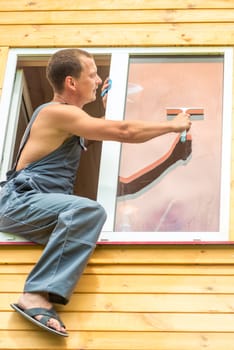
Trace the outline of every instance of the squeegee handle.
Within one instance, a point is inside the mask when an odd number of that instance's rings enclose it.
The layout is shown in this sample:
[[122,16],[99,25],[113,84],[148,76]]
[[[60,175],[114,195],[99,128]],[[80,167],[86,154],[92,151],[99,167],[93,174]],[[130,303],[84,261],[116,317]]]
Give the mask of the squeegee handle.
[[184,130],[181,134],[180,136],[180,140],[182,143],[186,142],[187,134],[186,130]]

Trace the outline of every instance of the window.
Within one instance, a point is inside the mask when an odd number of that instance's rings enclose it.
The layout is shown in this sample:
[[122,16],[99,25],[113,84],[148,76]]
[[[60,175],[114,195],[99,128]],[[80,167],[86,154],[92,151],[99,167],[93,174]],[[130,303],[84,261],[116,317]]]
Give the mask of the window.
[[[98,68],[99,75],[104,79],[109,75],[113,81],[108,97],[106,117],[110,119],[135,119],[163,121],[172,118],[181,110],[186,108],[191,115],[193,124],[183,143],[182,135],[172,134],[165,135],[142,144],[121,144],[109,141],[93,145],[82,160],[75,192],[98,200],[106,209],[108,217],[100,237],[100,243],[135,243],[227,241],[229,232],[229,199],[231,136],[231,89],[232,49],[147,49],[96,49],[90,50],[94,55]],[[51,98],[51,89],[46,85],[45,67],[48,58],[55,50],[25,50],[11,50],[5,82],[0,109],[4,114],[2,137],[2,151],[1,178],[14,160],[15,148],[30,117],[33,108]],[[100,97],[96,102],[87,106],[87,110],[91,115],[100,116],[103,112]],[[0,240],[22,242],[19,237],[1,233]],[[6,84],[12,93],[6,92]],[[87,185],[87,176],[92,174]],[[13,75],[12,68],[13,61],[15,70]]]

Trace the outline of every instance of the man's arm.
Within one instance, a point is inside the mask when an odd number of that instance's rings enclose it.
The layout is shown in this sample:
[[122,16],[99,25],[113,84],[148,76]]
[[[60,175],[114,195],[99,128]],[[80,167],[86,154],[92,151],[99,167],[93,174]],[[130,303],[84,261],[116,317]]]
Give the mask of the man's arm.
[[81,109],[75,106],[58,104],[59,105],[51,105],[43,109],[41,113],[41,118],[46,118],[48,124],[53,125],[56,129],[68,134],[80,136],[86,139],[99,141],[106,140],[110,140],[128,143],[142,143],[158,136],[172,132],[181,132],[190,128],[191,124],[189,119],[189,115],[185,113],[181,113],[171,121],[159,122],[150,122],[138,120],[125,121],[118,121],[108,120],[101,118],[93,118]]

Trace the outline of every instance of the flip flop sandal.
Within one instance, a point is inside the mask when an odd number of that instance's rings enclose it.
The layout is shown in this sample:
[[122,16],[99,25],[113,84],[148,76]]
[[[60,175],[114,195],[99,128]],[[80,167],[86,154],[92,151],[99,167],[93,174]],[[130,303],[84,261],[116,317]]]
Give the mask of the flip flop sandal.
[[[26,310],[22,309],[19,305],[15,304],[10,304],[10,306],[24,317],[33,323],[42,328],[50,332],[61,336],[68,337],[68,333],[58,331],[46,325],[51,318],[58,320],[56,321],[59,321],[60,325],[65,328],[64,324],[62,322],[57,314],[53,308],[49,309],[41,308],[33,308]],[[38,315],[42,315],[43,317],[39,320],[35,319],[35,315],[36,317]]]

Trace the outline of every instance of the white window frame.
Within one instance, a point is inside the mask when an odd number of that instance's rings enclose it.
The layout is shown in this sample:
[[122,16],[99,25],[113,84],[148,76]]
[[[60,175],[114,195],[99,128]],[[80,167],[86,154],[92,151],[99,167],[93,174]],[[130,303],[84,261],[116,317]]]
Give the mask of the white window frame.
[[[221,182],[220,219],[220,232],[169,232],[165,233],[161,232],[114,232],[114,224],[120,153],[121,146],[118,142],[107,141],[103,141],[100,169],[97,200],[103,205],[107,212],[107,220],[100,236],[99,243],[121,243],[125,244],[134,243],[151,243],[207,242],[213,243],[218,242],[227,242],[229,238],[230,189],[231,165],[232,103],[232,81],[233,59],[233,49],[224,47],[208,48],[204,47],[200,48],[181,48],[84,48],[93,54],[111,54],[111,59],[110,76],[113,82],[111,90],[109,92],[106,113],[106,119],[120,120],[124,119],[126,93],[127,91],[128,66],[131,55],[196,55],[223,55],[224,59],[224,69],[223,114],[226,120],[223,120],[222,151]],[[42,57],[43,59],[47,58],[60,49],[43,49],[10,49],[5,75],[0,105],[0,116],[1,120],[0,137],[0,180],[4,180],[5,174],[8,169],[11,158],[13,143],[17,122],[17,113],[15,112],[19,106],[16,102],[12,105],[13,98],[17,99],[13,92],[15,84],[15,80],[18,60],[26,59],[30,61]],[[4,233],[0,233],[0,242],[26,242],[22,238]],[[18,92],[18,96],[22,95],[22,90],[20,81],[19,80]]]

